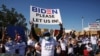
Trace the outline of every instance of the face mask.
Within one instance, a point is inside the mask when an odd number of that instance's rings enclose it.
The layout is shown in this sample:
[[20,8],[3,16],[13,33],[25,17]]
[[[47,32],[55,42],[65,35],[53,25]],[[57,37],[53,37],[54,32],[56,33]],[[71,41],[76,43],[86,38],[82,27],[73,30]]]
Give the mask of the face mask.
[[82,44],[82,43],[78,43],[80,47]]
[[49,40],[50,37],[47,37],[46,35],[45,40]]

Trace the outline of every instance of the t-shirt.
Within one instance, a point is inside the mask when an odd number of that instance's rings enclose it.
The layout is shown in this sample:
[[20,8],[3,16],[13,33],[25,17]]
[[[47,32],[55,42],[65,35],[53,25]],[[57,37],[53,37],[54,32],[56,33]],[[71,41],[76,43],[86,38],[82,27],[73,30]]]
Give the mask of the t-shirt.
[[88,45],[86,45],[86,47],[88,51],[92,51],[93,50],[92,47],[91,47]]
[[61,49],[64,51],[66,51],[66,45],[67,45],[65,40],[62,41],[60,38],[59,42],[60,40]]
[[5,47],[6,53],[12,54],[15,53],[15,49],[13,43],[13,41],[9,41],[11,42],[6,42]]
[[97,37],[95,36],[91,36],[91,43],[93,44],[97,44]]
[[83,44],[88,44],[89,42],[89,40],[87,36],[86,38],[85,38],[82,40]]
[[21,42],[19,46],[19,54],[22,56],[26,55],[25,54],[25,50],[26,46],[25,42]]
[[18,42],[14,44],[15,49],[19,49],[20,43]]
[[57,42],[52,38],[51,37],[49,41],[48,39],[48,41],[43,38],[41,44],[41,56],[54,56],[54,53],[55,47],[57,44]]
[[35,46],[35,44],[36,42],[31,40],[30,38],[27,42],[27,45],[34,46]]
[[68,54],[73,54],[73,47],[69,47],[68,50]]

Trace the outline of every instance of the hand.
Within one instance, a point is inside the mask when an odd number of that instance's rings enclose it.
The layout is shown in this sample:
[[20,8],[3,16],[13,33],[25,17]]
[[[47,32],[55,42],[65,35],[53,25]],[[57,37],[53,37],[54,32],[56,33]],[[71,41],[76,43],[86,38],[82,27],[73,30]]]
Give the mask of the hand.
[[59,23],[59,26],[63,26],[62,23]]
[[29,21],[30,25],[32,25],[34,23],[31,21]]
[[35,24],[31,21],[29,21],[30,25],[33,26]]

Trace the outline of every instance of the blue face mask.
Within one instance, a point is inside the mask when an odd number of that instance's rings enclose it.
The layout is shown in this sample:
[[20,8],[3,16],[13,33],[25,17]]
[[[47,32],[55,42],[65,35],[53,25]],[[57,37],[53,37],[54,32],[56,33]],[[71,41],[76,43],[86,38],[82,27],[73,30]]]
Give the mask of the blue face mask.
[[50,38],[51,37],[45,36],[45,40],[49,40]]

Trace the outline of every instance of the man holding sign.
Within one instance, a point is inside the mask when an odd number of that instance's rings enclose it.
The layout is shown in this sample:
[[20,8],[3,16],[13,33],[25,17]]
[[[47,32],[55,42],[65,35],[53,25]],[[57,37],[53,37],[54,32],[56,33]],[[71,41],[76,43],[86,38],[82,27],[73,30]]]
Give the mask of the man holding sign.
[[[32,24],[31,27],[31,32],[35,40],[36,38],[37,42],[41,45],[37,45],[40,47],[37,48],[36,46],[36,49],[40,49],[41,47],[41,56],[54,56],[57,45],[57,41],[52,37],[51,36],[49,32],[45,32],[43,33],[43,37],[41,38],[38,36],[37,35],[34,29],[34,24]],[[62,24],[58,24],[60,25],[60,31],[58,35],[57,37],[56,35],[56,38],[57,40],[61,38],[63,32],[63,28]]]
[[60,23],[62,23],[60,15],[59,9],[47,9],[33,6],[30,6],[30,16],[31,28],[31,32],[34,38],[35,39],[36,39],[39,45],[38,44],[36,48],[35,46],[36,49],[40,51],[41,49],[41,56],[54,56],[55,55],[56,45],[57,47],[57,42],[54,38],[53,36],[52,38],[50,32],[45,32],[43,33],[43,37],[41,38],[38,36],[37,35],[34,29],[34,24],[54,24],[52,25],[57,24],[61,25],[60,26],[60,31],[58,35],[59,36],[56,36],[57,41],[62,35],[63,31],[63,25]]

